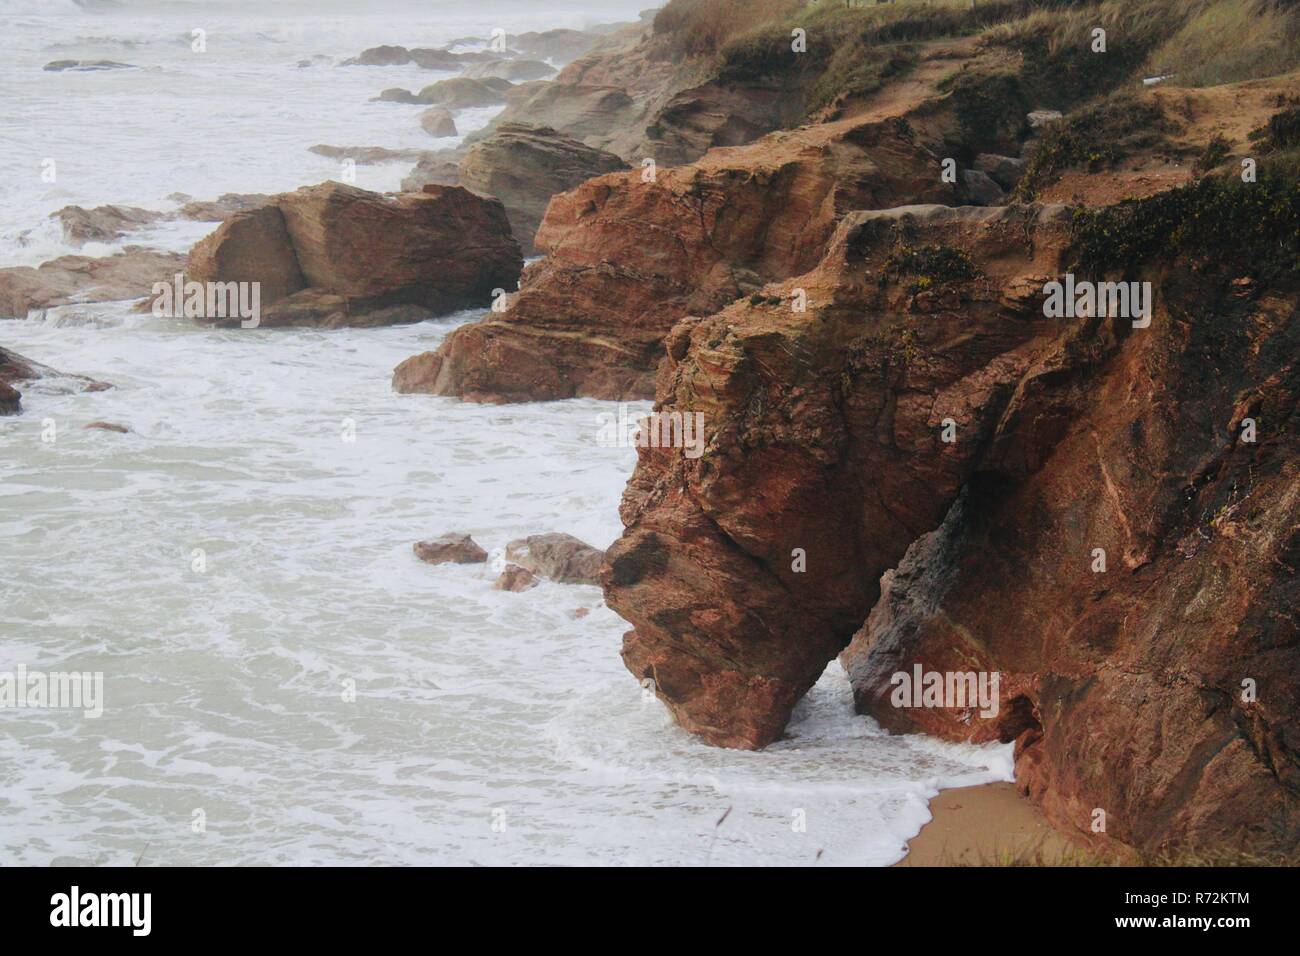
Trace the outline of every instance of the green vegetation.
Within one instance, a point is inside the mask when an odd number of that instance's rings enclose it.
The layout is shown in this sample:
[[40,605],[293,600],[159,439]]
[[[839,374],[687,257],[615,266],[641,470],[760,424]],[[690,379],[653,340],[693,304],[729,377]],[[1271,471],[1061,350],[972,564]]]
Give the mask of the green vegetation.
[[913,247],[900,243],[894,247],[883,266],[884,276],[910,276],[915,277],[909,287],[910,292],[915,293],[945,282],[973,278],[981,274],[966,251],[943,245]]
[[805,0],[670,0],[655,16],[652,26],[656,35],[670,36],[675,51],[689,55],[712,55],[718,53],[728,40],[759,25],[781,20],[806,6]]
[[1033,104],[1026,98],[1020,78],[1008,68],[976,66],[964,69],[940,84],[940,91],[950,93],[960,129],[960,145],[965,153],[972,154],[983,151],[1007,151],[1024,136],[1026,123],[1025,116]]
[[1174,130],[1174,125],[1165,115],[1158,102],[1148,97],[1140,97],[1131,90],[1123,90],[1106,97],[1047,127],[1029,155],[1024,173],[1013,197],[1021,201],[1031,201],[1038,191],[1056,181],[1064,170],[1081,167],[1093,172],[1114,167],[1132,152],[1159,144],[1164,134]]
[[1076,210],[1072,227],[1072,244],[1076,260],[1075,271],[1096,276],[1130,274],[1152,258],[1178,259],[1195,268],[1215,270],[1231,277],[1247,276],[1267,282],[1300,280],[1300,164],[1289,154],[1276,161],[1261,162],[1256,183],[1243,183],[1238,175],[1204,178],[1191,185],[1109,207]]
[[1300,146],[1300,107],[1293,107],[1278,112],[1273,115],[1266,126],[1250,133],[1250,139],[1261,147],[1267,154]]
[[[812,116],[869,94],[915,65],[922,42],[978,35],[983,55],[951,79],[940,92],[951,92],[965,148],[975,151],[1007,147],[1024,135],[1023,114],[1034,108],[1072,109],[1115,92],[1134,89],[1144,76],[1173,74],[1168,84],[1203,85],[1274,75],[1300,68],[1300,4],[1292,0],[980,0],[972,10],[969,0],[899,0],[893,3],[787,0],[672,0],[655,16],[654,31],[672,54],[714,58],[719,79],[740,83],[765,82],[803,91],[806,115]],[[1110,155],[1085,156],[1078,140],[1051,145],[1058,154],[1042,159],[1046,177],[1073,163],[1111,163],[1122,157],[1127,145],[1113,142]],[[806,52],[792,51],[794,30],[802,30]],[[1105,52],[1094,52],[1095,30],[1105,30]],[[1088,120],[1112,127],[1114,117],[1095,115]],[[1136,124],[1122,135],[1140,134]]]
[[[809,114],[876,91],[884,80],[907,70],[915,61],[918,42],[974,34],[994,24],[1045,4],[1054,5],[1050,0],[982,0],[973,11],[968,0],[935,0],[852,6],[829,0],[813,4],[780,0],[673,0],[655,18],[655,35],[666,36],[672,48],[680,53],[718,56],[720,78],[744,82],[760,78],[776,79],[805,86]],[[803,54],[792,51],[792,30],[803,29],[807,47]]]
[[1194,164],[1194,171],[1198,174],[1203,174],[1212,170],[1223,162],[1231,152],[1231,145],[1227,139],[1220,134],[1216,134],[1206,146]]

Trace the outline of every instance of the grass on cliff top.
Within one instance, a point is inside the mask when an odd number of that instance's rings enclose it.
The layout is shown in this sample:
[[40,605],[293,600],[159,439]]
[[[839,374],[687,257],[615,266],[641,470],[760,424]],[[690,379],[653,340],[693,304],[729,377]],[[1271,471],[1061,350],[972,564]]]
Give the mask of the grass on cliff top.
[[1277,0],[1221,0],[1217,2],[1187,3],[1195,10],[1182,28],[1150,54],[1146,68],[1153,74],[1175,74],[1169,82],[1174,85],[1197,87],[1216,85],[1282,74],[1300,66],[1300,12],[1295,3],[1284,3]]
[[1140,200],[1128,200],[1111,207],[1076,209],[1072,229],[1072,246],[1076,260],[1073,269],[1091,276],[1133,275],[1143,264],[1158,259],[1177,259],[1193,267],[1232,277],[1247,276],[1266,283],[1293,283],[1300,278],[1300,148],[1273,154],[1259,164],[1256,183],[1243,182],[1236,170],[1225,176],[1214,176]]
[[[931,40],[972,35],[1008,17],[1021,15],[1035,5],[1034,0],[986,0],[973,10],[964,0],[921,0],[880,5],[850,7],[827,0],[818,4],[803,7],[781,20],[755,26],[733,37],[719,49],[721,77],[737,80],[761,76],[786,76],[806,84],[806,110],[810,115],[848,99],[863,96],[878,89],[883,79],[900,72],[915,61],[917,44]],[[807,51],[798,55],[791,50],[792,30],[805,30]]]
[[[1099,3],[1077,3],[1065,8],[1042,9],[991,28],[983,35],[986,42],[1019,51],[1025,59],[1020,75],[1027,95],[1040,105],[1064,108],[1148,76],[1175,74],[1167,82],[1175,85],[1202,86],[1277,75],[1300,66],[1300,7],[1291,0],[1105,0]],[[1094,29],[1105,30],[1106,52],[1093,52]]]

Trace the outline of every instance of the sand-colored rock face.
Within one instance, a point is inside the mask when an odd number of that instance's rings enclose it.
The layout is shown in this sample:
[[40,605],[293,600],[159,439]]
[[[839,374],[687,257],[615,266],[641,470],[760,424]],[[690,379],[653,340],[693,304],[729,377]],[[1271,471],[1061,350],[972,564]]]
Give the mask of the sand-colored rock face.
[[454,331],[435,355],[408,361],[395,375],[396,388],[498,402],[590,396],[602,398],[650,398],[667,331],[686,315],[709,314],[768,282],[799,273],[816,264],[839,218],[849,209],[886,205],[891,197],[932,201],[952,199],[952,190],[930,174],[935,159],[921,146],[901,137],[893,123],[844,121],[796,134],[778,134],[748,146],[716,150],[691,166],[636,170],[599,177],[552,198],[535,243],[548,257],[530,267],[506,311]]
[[[368,325],[410,321],[490,302],[494,289],[513,288],[523,262],[500,203],[457,187],[428,186],[420,193],[404,194],[394,199],[342,184],[330,182],[272,198],[267,206],[236,214],[191,250],[186,278],[202,282],[261,282],[261,325]],[[213,318],[206,321],[237,323],[239,318]]]

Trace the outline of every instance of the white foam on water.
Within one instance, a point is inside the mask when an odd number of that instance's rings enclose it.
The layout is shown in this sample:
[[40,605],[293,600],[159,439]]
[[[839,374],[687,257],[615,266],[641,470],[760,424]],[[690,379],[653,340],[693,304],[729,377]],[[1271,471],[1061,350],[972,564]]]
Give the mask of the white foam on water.
[[[616,405],[588,400],[495,407],[391,392],[391,369],[405,357],[432,348],[469,313],[407,327],[361,330],[217,330],[132,312],[123,304],[71,305],[0,326],[0,342],[37,361],[114,383],[114,390],[83,394],[54,379],[24,386],[25,415],[0,420],[0,666],[105,673],[103,717],[53,710],[0,709],[0,862],[123,864],[375,863],[788,865],[889,864],[929,816],[925,801],[941,788],[1009,778],[1009,747],[962,747],[888,734],[854,713],[846,677],[834,663],[796,711],[787,738],[760,753],[716,750],[683,733],[625,671],[617,653],[626,624],[604,605],[598,588],[547,583],[517,595],[493,590],[491,565],[422,565],[410,543],[446,531],[467,532],[493,551],[520,535],[562,530],[604,548],[621,532],[616,507],[636,454],[598,445],[599,416]],[[501,25],[513,32],[629,15],[637,8],[492,3],[470,12],[423,3],[407,19],[340,12],[282,20],[232,7],[33,17],[1,5],[0,79],[21,94],[0,101],[0,122],[33,178],[7,177],[0,188],[1,266],[71,251],[45,217],[64,203],[157,205],[175,191],[197,197],[292,188],[333,174],[334,164],[306,152],[309,144],[429,146],[411,111],[368,101],[385,86],[429,82],[422,70],[295,66],[316,53],[338,59],[380,42],[433,45]],[[138,71],[46,74],[45,61],[74,56],[136,62]],[[210,224],[161,224],[128,239],[183,250]],[[209,24],[207,61],[188,52],[188,28]],[[39,183],[39,157],[60,156],[58,184]],[[359,186],[382,179],[386,167],[358,167]],[[100,419],[130,427],[127,435],[82,427]]]

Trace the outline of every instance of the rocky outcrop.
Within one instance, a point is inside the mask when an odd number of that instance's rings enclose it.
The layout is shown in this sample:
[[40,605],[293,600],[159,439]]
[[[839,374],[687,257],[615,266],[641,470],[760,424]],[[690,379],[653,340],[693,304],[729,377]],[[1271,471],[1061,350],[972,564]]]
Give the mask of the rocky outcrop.
[[604,556],[603,552],[570,535],[559,533],[549,533],[530,536],[508,543],[505,553],[506,559],[536,574],[561,583],[599,585],[599,574]]
[[76,205],[62,207],[53,216],[61,222],[65,242],[79,246],[89,242],[111,242],[121,238],[127,233],[156,222],[179,220],[206,221],[223,221],[235,212],[262,204],[268,197],[260,194],[224,194],[214,201],[198,201],[177,194],[170,198],[183,203],[176,211],[159,211],[119,205],[104,205],[88,209]]
[[[1064,207],[960,208],[930,206],[849,214],[816,269],[673,329],[659,381],[657,411],[702,414],[709,439],[697,461],[675,448],[643,448],[620,509],[627,531],[607,552],[606,602],[635,627],[624,639],[623,658],[637,679],[648,679],[681,725],[718,745],[755,749],[780,738],[793,705],[842,648],[860,708],[894,731],[922,730],[956,740],[1015,740],[1017,781],[1059,826],[1087,840],[1154,851],[1188,843],[1293,853],[1300,826],[1300,759],[1294,745],[1300,691],[1297,564],[1300,559],[1299,328],[1295,283],[1228,241],[1217,253],[1107,250],[1124,237],[1112,224],[1091,233]],[[1085,310],[1076,318],[1047,317],[1045,283],[1098,260],[1151,283],[1157,297],[1150,325]],[[999,674],[997,708],[900,706],[894,675],[922,672]],[[1207,218],[1177,195],[1120,221],[1168,230]],[[790,309],[796,288],[807,294],[807,312]],[[1092,832],[1098,808],[1105,812],[1105,834]]]
[[496,60],[498,55],[483,51],[455,52],[438,48],[408,48],[396,45],[382,45],[364,50],[359,56],[343,60],[340,66],[391,66],[412,63],[424,69],[439,70],[459,70],[467,64]]
[[[651,678],[679,723],[718,745],[757,748],[778,739],[794,705],[858,628],[877,598],[877,582],[918,536],[941,521],[971,470],[978,435],[997,421],[998,406],[1038,349],[1061,328],[1042,320],[1028,278],[1055,269],[1068,222],[1063,210],[985,210],[924,206],[848,215],[816,270],[758,293],[709,318],[688,320],[672,331],[656,409],[702,414],[709,445],[694,462],[676,448],[644,448],[620,509],[627,531],[608,551],[607,603],[636,627],[625,637],[623,658],[638,679]],[[944,444],[938,431],[947,416],[957,420],[964,443]],[[961,250],[979,240],[978,260]],[[798,289],[806,300],[806,311],[797,311]]]
[[522,86],[512,92],[505,110],[483,131],[469,139],[490,135],[495,126],[510,123],[524,123],[548,126],[591,147],[613,153],[629,161],[642,158],[647,128],[653,124],[659,109],[677,93],[709,80],[711,64],[669,56],[662,43],[635,26],[567,65],[551,82]]
[[545,62],[533,59],[503,59],[473,65],[465,70],[463,75],[472,78],[500,78],[516,83],[546,79],[557,73],[556,68]]
[[413,550],[417,558],[429,564],[454,563],[464,564],[471,563],[485,563],[488,557],[487,552],[474,542],[471,536],[466,534],[448,533],[433,539],[419,541],[413,544]]
[[58,390],[95,392],[110,389],[111,385],[84,376],[64,374],[49,367],[30,360],[4,347],[0,347],[0,415],[15,415],[21,413],[21,394],[14,384],[40,379],[54,380],[54,384]]
[[420,125],[427,133],[436,138],[453,137],[459,135],[451,111],[441,107],[433,107],[421,113],[420,118]]
[[402,179],[401,188],[403,192],[419,192],[427,185],[455,186],[460,184],[459,173],[459,163],[464,151],[456,149],[432,151],[420,159],[412,170]]
[[60,257],[35,268],[22,266],[0,269],[0,318],[25,318],[30,311],[77,303],[116,301],[139,298],[148,294],[156,282],[167,281],[184,267],[185,256],[159,252],[136,246],[128,246],[116,255],[98,258],[72,255]]
[[[236,214],[191,250],[186,278],[200,282],[260,282],[261,326],[314,325],[329,327],[413,321],[490,301],[494,289],[514,287],[522,261],[500,203],[455,187],[427,186],[424,191],[391,198],[338,183],[330,182],[275,197],[261,208]],[[239,324],[240,316],[207,316],[200,319],[220,324]]]
[[493,589],[514,592],[520,592],[537,586],[540,582],[535,574],[529,570],[516,564],[508,564],[493,585]]
[[890,204],[894,201],[951,200],[955,194],[933,174],[936,158],[895,122],[849,120],[771,137],[742,148],[716,150],[691,166],[608,174],[553,197],[534,243],[548,257],[526,269],[520,290],[503,312],[453,331],[436,353],[416,357],[397,369],[395,388],[495,402],[566,398],[581,395],[611,399],[650,398],[666,335],[685,316],[711,313],[768,282],[805,271],[816,263],[840,216],[849,209]]
[[417,102],[431,105],[442,106],[451,110],[499,105],[507,102],[503,90],[495,84],[472,78],[461,76],[439,81],[422,88],[415,98]]
[[[1016,780],[1058,826],[1104,848],[1112,839],[1154,854],[1172,846],[1217,847],[1295,856],[1300,828],[1300,755],[1295,744],[1300,701],[1300,587],[1300,432],[1300,336],[1295,289],[1250,290],[1194,274],[1179,262],[1147,272],[1159,296],[1152,325],[1109,341],[1104,331],[1062,342],[1018,381],[980,458],[979,470],[936,531],[920,537],[885,584],[882,599],[843,655],[860,709],[895,731],[921,730],[953,739],[1016,741]],[[897,708],[891,698],[891,676],[919,665],[926,671],[1000,673],[1000,709],[991,717],[953,708]],[[1105,833],[1093,832],[1101,810]]]
[[538,32],[528,32],[516,35],[507,36],[506,41],[510,48],[528,56],[552,61],[563,65],[586,53],[601,40],[601,33],[562,28]]
[[549,128],[507,123],[498,128],[493,135],[469,148],[459,165],[459,182],[473,191],[497,197],[503,202],[514,233],[526,256],[533,251],[533,240],[551,197],[594,177],[625,168],[625,164],[617,156],[590,148]]

